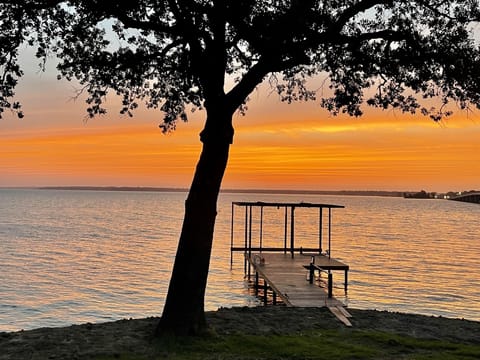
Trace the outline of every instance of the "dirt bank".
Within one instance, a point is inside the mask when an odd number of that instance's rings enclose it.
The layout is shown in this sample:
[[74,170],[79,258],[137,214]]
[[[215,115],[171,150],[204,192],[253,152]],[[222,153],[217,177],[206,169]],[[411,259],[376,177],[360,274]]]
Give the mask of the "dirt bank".
[[[238,333],[259,334],[281,334],[300,333],[312,329],[342,329],[347,335],[349,331],[371,329],[412,336],[417,338],[446,339],[459,342],[480,344],[480,323],[466,320],[365,310],[348,309],[352,316],[353,328],[347,328],[341,323],[326,309],[269,307],[222,309],[207,313],[208,322],[216,334],[234,334]],[[152,352],[151,336],[159,318],[147,318],[145,319],[123,320],[108,323],[75,325],[63,328],[47,328],[9,333],[0,333],[0,360],[75,359],[90,359],[101,356],[111,356],[131,352],[148,357]]]

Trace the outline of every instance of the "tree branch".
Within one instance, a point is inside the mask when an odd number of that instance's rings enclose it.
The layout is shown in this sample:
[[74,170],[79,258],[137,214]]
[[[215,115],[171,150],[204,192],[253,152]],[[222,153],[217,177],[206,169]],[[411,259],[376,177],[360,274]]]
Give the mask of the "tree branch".
[[340,14],[331,28],[331,31],[340,33],[342,28],[348,23],[348,21],[357,15],[369,9],[374,7],[376,5],[391,5],[395,2],[392,0],[379,1],[377,0],[363,0],[351,6],[346,9]]
[[401,31],[389,30],[381,30],[373,32],[364,33],[354,36],[343,35],[339,34],[333,43],[342,44],[347,44],[360,43],[366,41],[377,39],[382,39],[390,41],[399,41],[408,40],[412,38],[412,34],[406,33]]
[[250,69],[242,78],[226,95],[227,102],[230,107],[230,111],[233,113],[245,100],[251,92],[255,89],[257,85],[261,83],[266,75],[271,71],[269,66],[266,66],[267,61],[260,61],[251,67]]
[[177,30],[175,26],[171,26],[150,20],[146,21],[137,20],[129,16],[124,12],[120,9],[119,11],[112,11],[111,14],[115,17],[121,22],[128,28],[145,30],[146,31],[156,31],[165,33],[173,35],[177,35],[181,33]]

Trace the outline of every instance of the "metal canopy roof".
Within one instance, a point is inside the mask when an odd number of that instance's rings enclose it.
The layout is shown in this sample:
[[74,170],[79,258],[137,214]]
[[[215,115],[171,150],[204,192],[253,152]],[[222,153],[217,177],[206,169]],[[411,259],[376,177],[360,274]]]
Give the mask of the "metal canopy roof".
[[241,201],[239,202],[232,202],[233,205],[242,206],[248,206],[271,207],[294,207],[317,208],[345,208],[341,205],[327,204],[312,203],[302,202],[295,203],[281,202],[247,202]]

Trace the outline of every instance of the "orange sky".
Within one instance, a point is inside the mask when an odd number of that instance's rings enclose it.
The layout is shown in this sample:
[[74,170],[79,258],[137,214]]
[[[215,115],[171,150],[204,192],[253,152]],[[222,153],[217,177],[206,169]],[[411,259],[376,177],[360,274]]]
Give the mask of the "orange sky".
[[[424,117],[405,116],[399,113],[369,110],[362,118],[333,117],[314,103],[283,104],[265,89],[254,92],[246,117],[235,115],[236,133],[223,188],[236,188],[335,190],[418,190],[439,191],[480,189],[480,113],[469,114],[460,113],[439,125]],[[155,112],[139,111],[134,118],[121,117],[116,110],[114,100],[107,116],[84,122],[85,108],[83,101],[72,101],[73,86],[68,83],[58,82],[45,74],[30,74],[16,92],[23,103],[26,116],[22,121],[7,114],[0,122],[0,186],[31,186],[64,185],[189,187],[201,146],[197,137],[202,125],[204,113],[196,113],[188,124],[179,124],[177,131],[165,137],[158,128],[162,114]]]

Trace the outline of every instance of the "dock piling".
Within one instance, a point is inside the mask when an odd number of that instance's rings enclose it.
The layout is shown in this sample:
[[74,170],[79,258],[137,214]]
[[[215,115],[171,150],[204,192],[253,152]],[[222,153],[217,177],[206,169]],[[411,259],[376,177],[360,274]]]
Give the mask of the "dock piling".
[[333,296],[333,275],[331,271],[329,269],[328,274],[328,297],[330,300]]

